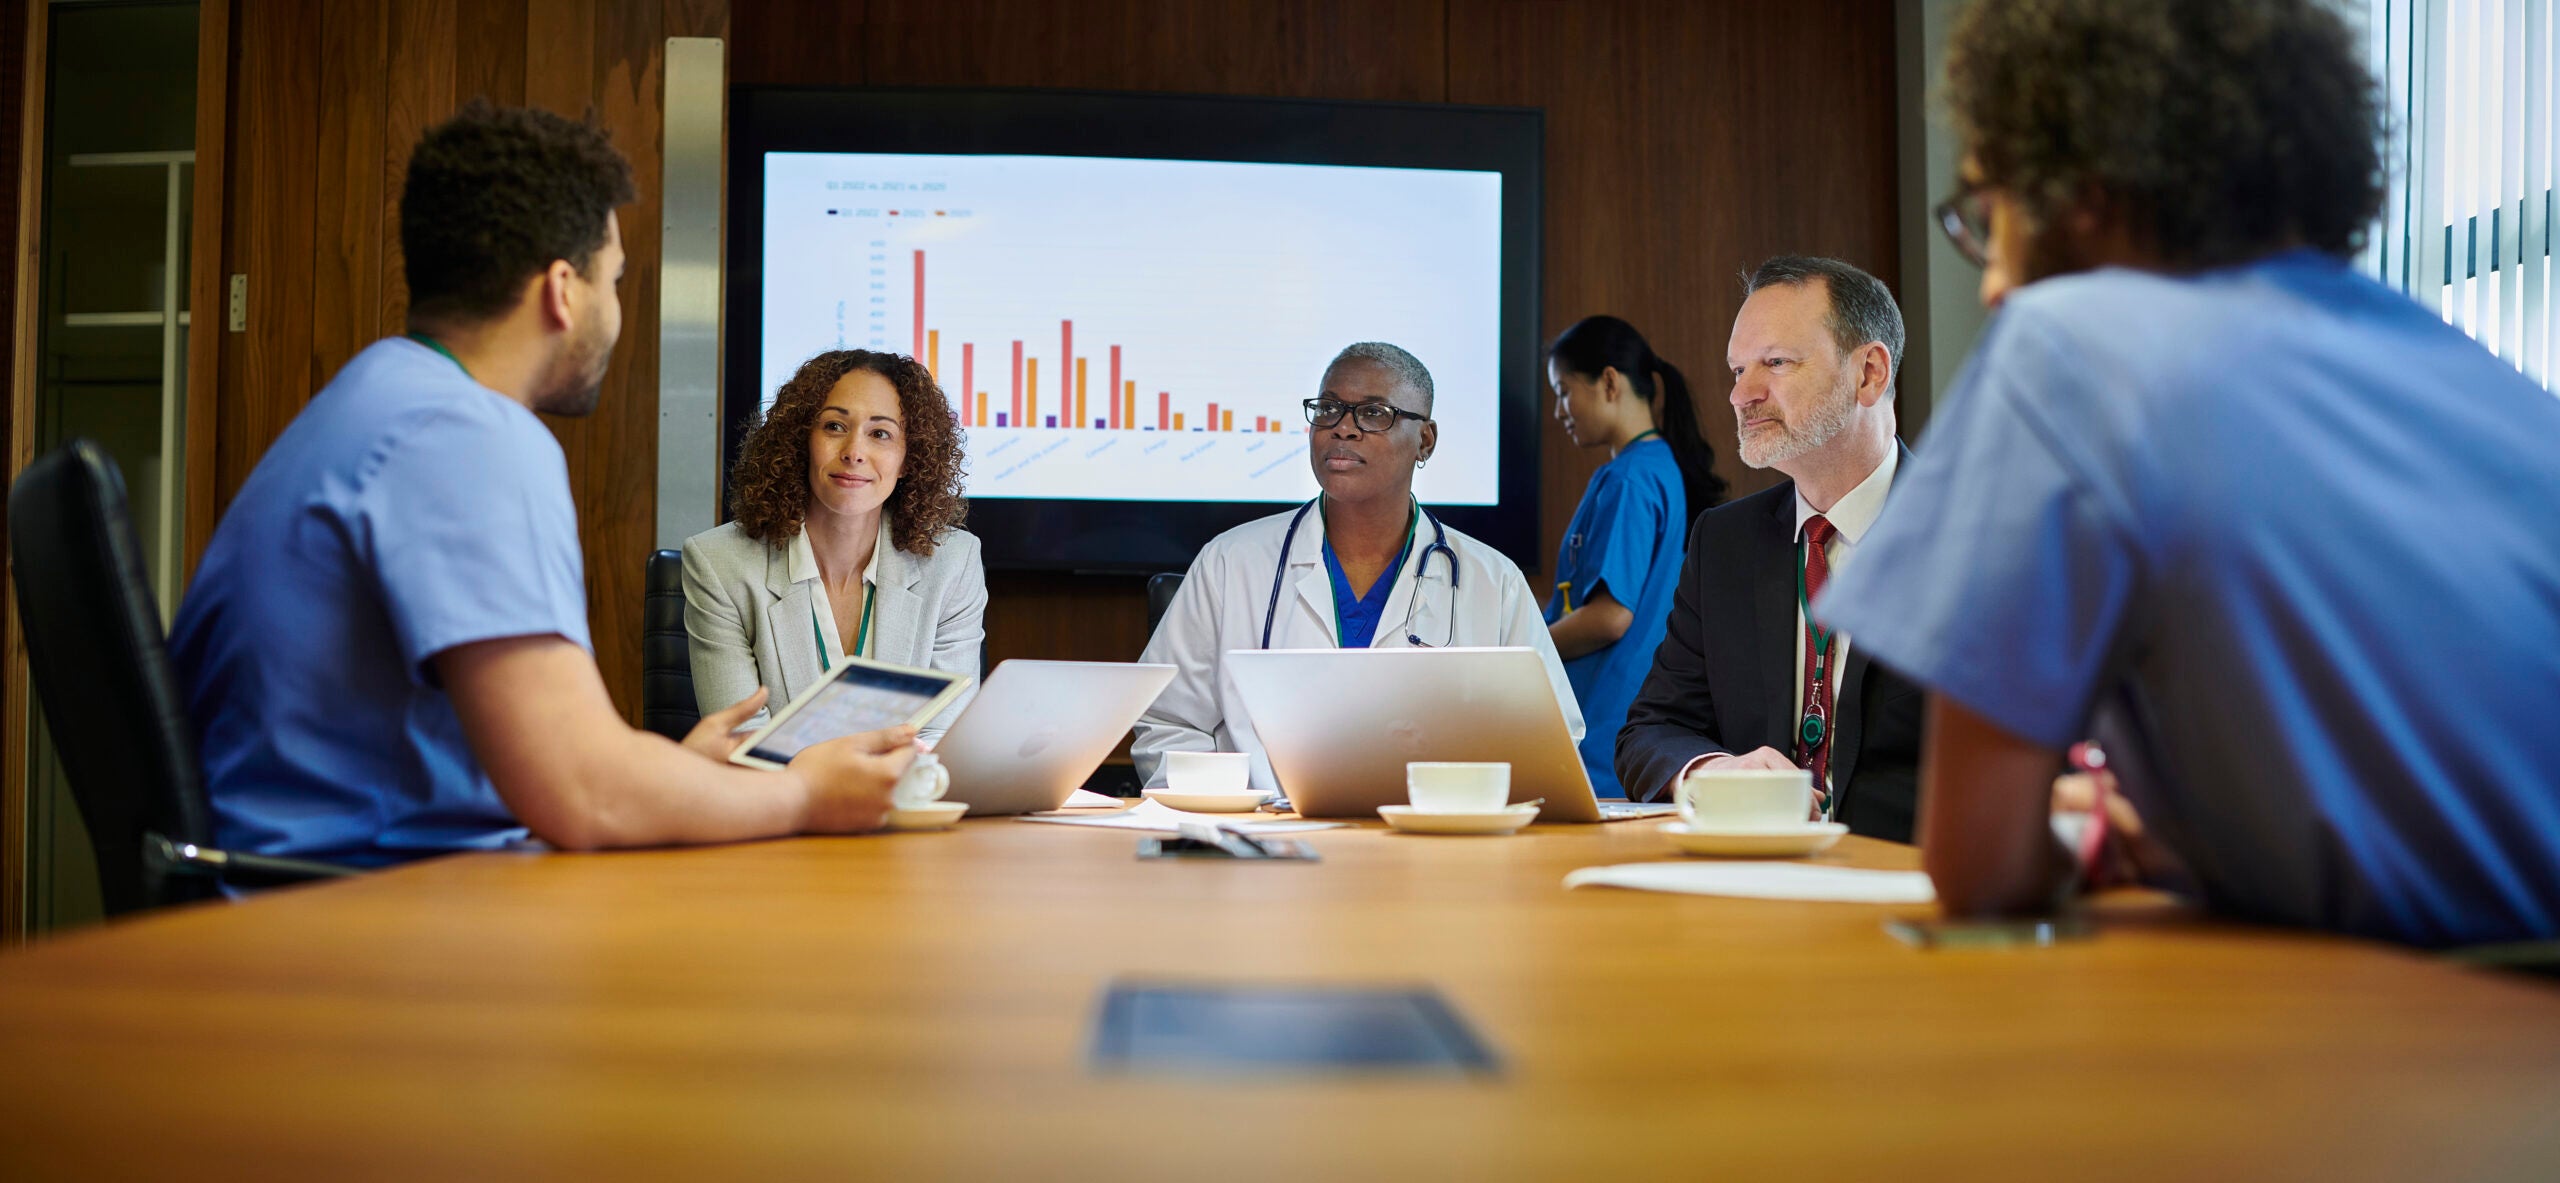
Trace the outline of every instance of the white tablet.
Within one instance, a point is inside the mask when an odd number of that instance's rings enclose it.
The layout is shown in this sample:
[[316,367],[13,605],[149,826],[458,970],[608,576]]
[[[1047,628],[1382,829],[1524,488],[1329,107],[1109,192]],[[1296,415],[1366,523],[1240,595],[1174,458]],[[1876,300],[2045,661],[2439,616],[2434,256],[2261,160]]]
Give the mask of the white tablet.
[[857,658],[844,658],[828,679],[792,701],[732,753],[730,762],[757,768],[780,769],[806,747],[840,737],[905,724],[920,725],[940,712],[974,680],[968,677],[935,670],[899,666]]

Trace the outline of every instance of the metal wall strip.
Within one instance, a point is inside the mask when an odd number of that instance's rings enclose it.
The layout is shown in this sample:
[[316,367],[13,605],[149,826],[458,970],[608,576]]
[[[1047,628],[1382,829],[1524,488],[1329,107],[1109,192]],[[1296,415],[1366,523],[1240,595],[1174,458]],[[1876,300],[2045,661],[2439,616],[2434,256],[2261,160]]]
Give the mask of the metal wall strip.
[[720,482],[719,401],[722,268],[723,135],[725,126],[725,42],[720,38],[667,38],[664,77],[661,282],[656,540],[659,548],[677,548],[685,538],[717,524]]

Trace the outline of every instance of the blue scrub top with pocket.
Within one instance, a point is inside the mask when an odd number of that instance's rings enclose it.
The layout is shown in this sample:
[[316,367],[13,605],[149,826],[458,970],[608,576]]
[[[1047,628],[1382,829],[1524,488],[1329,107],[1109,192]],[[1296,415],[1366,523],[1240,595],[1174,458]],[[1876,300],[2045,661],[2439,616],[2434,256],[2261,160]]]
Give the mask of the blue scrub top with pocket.
[[1558,553],[1555,588],[1544,610],[1550,625],[1603,590],[1634,613],[1633,624],[1617,642],[1564,663],[1568,679],[1582,706],[1588,728],[1578,747],[1596,795],[1607,798],[1626,796],[1613,770],[1616,739],[1663,636],[1683,561],[1688,515],[1683,480],[1668,444],[1656,436],[1631,444],[1593,474]]

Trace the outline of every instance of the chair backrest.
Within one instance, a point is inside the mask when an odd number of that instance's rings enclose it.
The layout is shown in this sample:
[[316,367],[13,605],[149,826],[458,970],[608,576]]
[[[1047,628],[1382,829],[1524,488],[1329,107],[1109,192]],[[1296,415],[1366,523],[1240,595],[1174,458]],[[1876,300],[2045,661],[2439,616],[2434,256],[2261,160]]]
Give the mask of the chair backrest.
[[35,462],[17,480],[8,499],[9,540],[33,687],[92,845],[100,875],[104,911],[111,915],[208,896],[217,889],[210,878],[162,875],[144,853],[147,834],[210,847],[213,840],[192,723],[186,713],[117,466],[97,444],[77,438]]
[[693,684],[685,610],[681,552],[674,550],[657,550],[647,558],[642,643],[642,727],[681,742],[701,718]]
[[1184,580],[1183,573],[1166,572],[1152,575],[1147,582],[1148,610],[1148,630],[1151,638]]

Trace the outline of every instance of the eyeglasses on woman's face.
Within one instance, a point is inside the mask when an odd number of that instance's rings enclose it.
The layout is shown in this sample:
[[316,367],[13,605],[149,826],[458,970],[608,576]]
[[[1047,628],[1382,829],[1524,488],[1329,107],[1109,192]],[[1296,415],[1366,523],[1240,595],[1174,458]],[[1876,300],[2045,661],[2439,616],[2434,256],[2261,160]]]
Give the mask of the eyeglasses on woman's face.
[[1383,433],[1393,430],[1401,418],[1429,422],[1428,416],[1398,408],[1386,402],[1345,403],[1334,399],[1318,397],[1302,401],[1309,426],[1320,429],[1335,427],[1348,413],[1359,431],[1367,433]]

